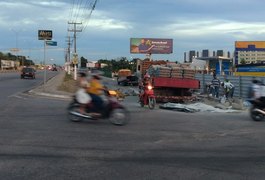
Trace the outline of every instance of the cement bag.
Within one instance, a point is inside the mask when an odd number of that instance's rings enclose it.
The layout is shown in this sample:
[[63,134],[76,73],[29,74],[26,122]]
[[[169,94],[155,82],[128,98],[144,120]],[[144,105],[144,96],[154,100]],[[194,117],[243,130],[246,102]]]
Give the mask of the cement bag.
[[76,92],[76,97],[77,101],[81,104],[86,104],[90,102],[91,102],[91,98],[89,94],[87,93],[85,89],[81,88]]

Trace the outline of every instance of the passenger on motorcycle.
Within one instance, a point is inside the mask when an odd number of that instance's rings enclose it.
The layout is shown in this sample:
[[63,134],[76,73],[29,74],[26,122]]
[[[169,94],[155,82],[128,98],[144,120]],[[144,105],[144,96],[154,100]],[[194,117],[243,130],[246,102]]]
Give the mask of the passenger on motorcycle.
[[89,103],[91,101],[91,97],[87,94],[87,90],[89,87],[89,82],[88,82],[86,73],[80,72],[78,78],[78,85],[79,89],[77,90],[76,95],[77,99],[80,104],[80,108],[79,110],[81,114],[85,114],[85,108],[88,102]]

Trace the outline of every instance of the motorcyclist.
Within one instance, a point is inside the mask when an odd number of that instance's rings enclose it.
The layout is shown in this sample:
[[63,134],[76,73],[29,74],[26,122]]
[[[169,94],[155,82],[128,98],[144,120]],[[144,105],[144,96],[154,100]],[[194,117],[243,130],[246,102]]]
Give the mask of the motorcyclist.
[[251,99],[255,99],[255,100],[263,109],[264,111],[265,109],[265,102],[264,89],[264,85],[262,84],[263,83],[257,80],[255,78],[252,82],[251,88],[249,94],[251,95],[249,95]]
[[90,95],[91,96],[93,105],[94,105],[95,109],[94,109],[96,113],[100,113],[103,109],[103,104],[104,102],[100,96],[101,95],[103,90],[105,90],[104,86],[100,83],[101,77],[97,74],[93,75],[92,76],[92,77],[90,81],[90,85],[87,91]]
[[144,94],[144,92],[146,88],[150,85],[151,85],[151,80],[150,75],[146,74],[145,76],[144,74],[144,77],[142,81],[142,83],[141,81],[139,85],[140,95],[140,99]]

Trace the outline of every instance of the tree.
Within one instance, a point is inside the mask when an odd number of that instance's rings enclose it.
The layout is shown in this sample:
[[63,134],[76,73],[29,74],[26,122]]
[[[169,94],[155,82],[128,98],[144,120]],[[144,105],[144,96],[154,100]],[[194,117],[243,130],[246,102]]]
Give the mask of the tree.
[[81,64],[81,68],[86,68],[86,63],[87,65],[88,60],[83,57],[80,58]]
[[241,59],[240,62],[240,64],[246,64],[246,60],[245,59]]

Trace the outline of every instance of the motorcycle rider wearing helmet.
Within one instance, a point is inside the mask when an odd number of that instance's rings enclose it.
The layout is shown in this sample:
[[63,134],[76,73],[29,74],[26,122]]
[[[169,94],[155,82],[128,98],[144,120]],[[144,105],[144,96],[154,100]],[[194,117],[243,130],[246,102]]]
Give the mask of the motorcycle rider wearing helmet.
[[90,85],[88,89],[89,90],[87,90],[90,95],[92,99],[92,102],[95,107],[95,111],[98,113],[100,113],[103,108],[103,103],[104,103],[101,97],[99,96],[102,94],[102,90],[106,90],[105,89],[101,83],[100,81],[101,79],[99,75],[93,75],[91,80],[90,81]]
[[140,93],[140,97],[141,97],[145,94],[144,93],[145,88],[149,87],[147,86],[152,84],[151,83],[150,75],[146,74],[145,76],[144,74],[144,77],[142,81],[139,86]]

